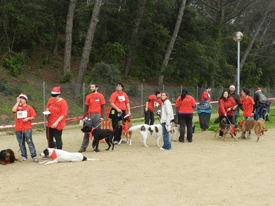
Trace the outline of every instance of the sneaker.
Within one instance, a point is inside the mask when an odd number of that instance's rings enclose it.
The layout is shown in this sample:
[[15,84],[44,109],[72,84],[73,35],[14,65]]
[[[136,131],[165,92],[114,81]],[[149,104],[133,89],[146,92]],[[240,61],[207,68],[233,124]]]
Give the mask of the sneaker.
[[117,145],[118,143],[118,141],[114,141],[113,143]]
[[23,162],[27,160],[27,158],[23,157],[22,156],[20,162]]
[[79,148],[81,149],[77,152],[81,153],[86,151],[87,150],[83,148]]
[[40,162],[39,161],[37,157],[33,157],[33,161],[36,163]]

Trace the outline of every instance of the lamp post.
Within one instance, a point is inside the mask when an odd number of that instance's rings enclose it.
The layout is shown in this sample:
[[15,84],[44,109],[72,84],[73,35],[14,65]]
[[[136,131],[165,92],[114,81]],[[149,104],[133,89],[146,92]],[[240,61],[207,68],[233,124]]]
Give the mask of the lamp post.
[[239,31],[235,33],[233,38],[236,42],[237,40],[238,45],[237,43],[238,46],[237,51],[237,94],[240,95],[240,41],[242,40],[243,36],[242,32]]

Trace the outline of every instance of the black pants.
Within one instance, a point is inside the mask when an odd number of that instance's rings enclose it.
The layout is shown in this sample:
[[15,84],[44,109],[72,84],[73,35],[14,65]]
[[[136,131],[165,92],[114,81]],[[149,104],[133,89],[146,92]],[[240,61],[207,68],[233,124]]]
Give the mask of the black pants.
[[[145,113],[145,124],[146,124],[153,125],[154,123],[154,112],[149,109],[146,111],[148,112],[144,111]],[[150,124],[149,123],[150,120]]]
[[185,125],[187,128],[187,138],[188,142],[192,142],[192,124],[193,114],[179,114],[180,131],[180,135],[179,140],[180,142],[184,142],[185,130]]
[[[233,124],[233,116],[226,116],[228,117],[224,116],[219,116],[219,122],[221,122],[224,117],[226,120],[226,124]],[[219,136],[223,136],[223,132],[221,130],[219,133]]]
[[54,143],[53,138],[55,138],[56,142],[57,149],[62,149],[62,144],[63,146],[61,135],[62,137],[62,130],[58,130],[55,128],[53,128],[47,127],[46,131],[46,135],[48,143],[48,147],[50,148],[54,148]]
[[116,110],[114,115],[112,115],[112,125],[114,133],[114,141],[118,141],[119,142],[121,138],[122,129],[123,128],[118,125],[119,120],[122,120],[125,115],[126,117],[126,111],[124,110],[122,110],[122,114],[119,118],[118,115],[117,111]]

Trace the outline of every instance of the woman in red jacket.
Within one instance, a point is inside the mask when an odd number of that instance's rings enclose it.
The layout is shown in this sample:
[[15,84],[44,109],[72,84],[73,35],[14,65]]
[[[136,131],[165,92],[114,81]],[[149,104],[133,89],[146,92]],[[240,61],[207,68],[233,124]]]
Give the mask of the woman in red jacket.
[[192,142],[192,127],[193,111],[193,107],[194,109],[197,105],[196,102],[192,96],[188,95],[188,90],[183,88],[181,96],[178,97],[176,103],[176,111],[178,112],[180,127],[180,136],[178,141],[183,143],[184,141],[185,129],[185,125],[187,125],[187,138],[188,142]]
[[[232,97],[228,97],[228,91],[224,91],[221,96],[219,100],[219,108],[218,112],[219,116],[219,121],[220,121],[224,118],[226,118],[227,122],[227,124],[232,124],[233,120],[233,110],[235,110],[237,106],[236,105],[234,99]],[[221,130],[220,132],[220,136],[221,138],[223,134]]]

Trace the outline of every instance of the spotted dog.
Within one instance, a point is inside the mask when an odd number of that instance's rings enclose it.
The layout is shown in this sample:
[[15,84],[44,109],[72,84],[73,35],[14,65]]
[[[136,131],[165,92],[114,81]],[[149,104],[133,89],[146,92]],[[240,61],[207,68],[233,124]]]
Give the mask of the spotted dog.
[[148,147],[148,144],[147,146],[146,141],[149,135],[155,137],[156,137],[156,145],[160,147],[159,142],[159,141],[162,136],[162,128],[161,124],[151,125],[143,124],[141,125],[133,126],[128,130],[130,131],[139,130],[140,136],[141,134],[142,144],[143,146]]

